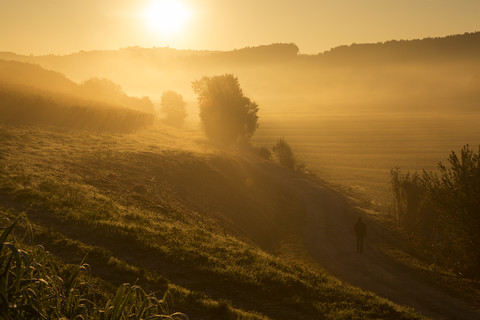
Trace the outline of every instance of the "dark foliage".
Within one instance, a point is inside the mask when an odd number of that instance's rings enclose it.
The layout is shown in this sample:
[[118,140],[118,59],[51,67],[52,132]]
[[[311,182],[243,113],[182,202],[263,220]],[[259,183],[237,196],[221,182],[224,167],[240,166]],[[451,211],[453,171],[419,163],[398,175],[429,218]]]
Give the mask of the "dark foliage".
[[461,151],[460,158],[453,150],[448,159],[449,167],[441,163],[438,164],[439,174],[424,171],[421,176],[415,173],[403,175],[397,170],[392,170],[392,188],[394,195],[394,210],[401,225],[419,238],[423,239],[422,245],[426,253],[433,245],[435,250],[439,250],[439,258],[441,262],[461,274],[472,277],[480,277],[480,147],[478,153],[473,152],[467,144]]
[[287,168],[291,169],[295,169],[295,167],[296,161],[291,148],[290,146],[285,139],[281,138],[277,141],[276,145],[274,145],[272,149],[275,154],[276,154],[281,165]]

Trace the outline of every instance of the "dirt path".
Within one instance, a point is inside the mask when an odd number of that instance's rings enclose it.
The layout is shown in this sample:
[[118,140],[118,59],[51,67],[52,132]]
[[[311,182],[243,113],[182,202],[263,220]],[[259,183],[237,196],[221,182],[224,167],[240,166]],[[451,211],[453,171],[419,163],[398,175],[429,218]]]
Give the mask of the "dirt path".
[[320,183],[307,178],[293,177],[280,171],[270,168],[270,173],[278,182],[295,190],[303,196],[306,210],[305,233],[305,240],[309,253],[319,265],[341,280],[363,289],[371,291],[396,303],[414,308],[425,316],[435,319],[480,319],[480,310],[453,296],[437,285],[428,281],[405,267],[393,261],[376,248],[376,244],[386,241],[379,231],[369,228],[369,222],[367,218],[368,235],[364,253],[359,255],[356,251],[356,242],[353,227],[358,215],[342,196]]

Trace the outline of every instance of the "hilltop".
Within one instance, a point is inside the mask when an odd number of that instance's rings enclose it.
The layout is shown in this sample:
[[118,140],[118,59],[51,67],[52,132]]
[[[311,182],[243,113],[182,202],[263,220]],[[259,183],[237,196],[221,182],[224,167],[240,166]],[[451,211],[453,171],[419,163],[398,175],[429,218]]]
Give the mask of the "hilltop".
[[459,35],[452,35],[444,37],[417,39],[411,40],[391,40],[386,42],[353,44],[339,46],[317,54],[300,54],[300,49],[295,43],[279,43],[254,47],[249,47],[227,51],[189,50],[182,50],[166,47],[143,48],[139,47],[129,47],[116,50],[104,50],[84,51],[63,55],[55,55],[33,56],[20,55],[10,52],[0,52],[0,59],[46,63],[60,63],[67,64],[72,61],[92,60],[91,61],[131,59],[167,65],[170,60],[192,60],[196,59],[200,62],[214,61],[218,63],[226,63],[235,64],[241,62],[246,64],[273,63],[284,63],[296,58],[300,58],[318,61],[345,63],[353,59],[357,62],[361,60],[368,60],[375,63],[390,62],[397,60],[430,60],[458,58],[478,59],[478,53],[480,49],[480,32],[475,32]]

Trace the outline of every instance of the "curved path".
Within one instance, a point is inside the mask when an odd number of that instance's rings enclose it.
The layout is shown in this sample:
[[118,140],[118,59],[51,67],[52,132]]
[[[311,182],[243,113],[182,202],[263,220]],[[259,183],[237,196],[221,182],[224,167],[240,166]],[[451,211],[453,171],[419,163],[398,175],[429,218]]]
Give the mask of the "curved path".
[[356,242],[353,227],[358,215],[345,198],[316,180],[292,175],[273,168],[264,167],[272,177],[285,186],[292,188],[303,197],[306,211],[305,222],[305,240],[308,252],[318,264],[339,279],[361,288],[375,293],[401,305],[412,307],[425,316],[435,319],[480,319],[480,309],[457,298],[439,286],[423,278],[418,274],[395,262],[378,250],[375,245],[386,240],[378,230],[380,228],[371,228],[367,217],[367,236],[364,253],[359,255],[356,251]]

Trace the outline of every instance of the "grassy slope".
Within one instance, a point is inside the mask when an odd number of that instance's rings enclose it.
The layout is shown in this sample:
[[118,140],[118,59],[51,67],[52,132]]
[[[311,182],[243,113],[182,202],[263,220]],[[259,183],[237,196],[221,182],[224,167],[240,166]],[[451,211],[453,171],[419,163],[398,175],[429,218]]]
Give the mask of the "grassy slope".
[[222,318],[327,319],[419,319],[418,315],[373,295],[348,286],[297,261],[281,257],[284,248],[295,242],[302,223],[302,205],[298,198],[264,176],[252,165],[235,156],[235,152],[221,153],[211,148],[192,131],[187,137],[169,129],[157,127],[144,130],[136,135],[96,135],[86,132],[61,133],[37,128],[0,127],[0,205],[10,209],[9,216],[25,210],[34,230],[33,243],[43,243],[46,248],[68,262],[78,263],[87,252],[93,275],[115,285],[125,282],[137,282],[150,290],[161,290],[168,283],[175,302],[174,308],[195,318],[214,319]]

